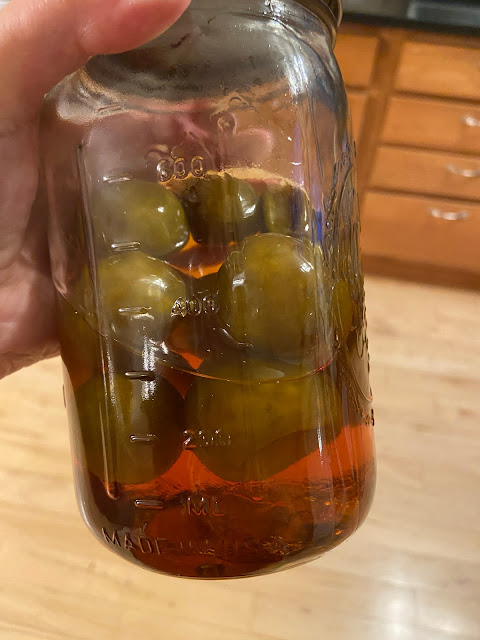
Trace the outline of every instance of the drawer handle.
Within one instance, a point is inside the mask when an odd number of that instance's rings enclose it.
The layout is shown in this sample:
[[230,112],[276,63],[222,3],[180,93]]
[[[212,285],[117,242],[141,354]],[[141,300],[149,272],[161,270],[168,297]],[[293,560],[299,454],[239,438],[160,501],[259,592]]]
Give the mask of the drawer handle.
[[450,221],[459,221],[469,219],[470,215],[469,211],[465,210],[460,211],[456,212],[450,211],[443,211],[437,208],[430,208],[429,213],[433,218],[445,220]]
[[473,128],[480,128],[480,119],[470,115],[467,115],[462,118],[462,122],[467,126]]
[[461,169],[453,164],[449,164],[445,166],[449,173],[459,176],[467,178],[480,178],[480,169]]

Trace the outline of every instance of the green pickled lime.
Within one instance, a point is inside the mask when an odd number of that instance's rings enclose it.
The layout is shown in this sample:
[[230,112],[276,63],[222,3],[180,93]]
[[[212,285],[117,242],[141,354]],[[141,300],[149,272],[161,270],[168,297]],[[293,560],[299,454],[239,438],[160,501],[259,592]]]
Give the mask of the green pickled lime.
[[321,276],[315,266],[313,249],[310,244],[289,236],[269,233],[247,238],[239,247],[232,251],[219,271],[218,279],[219,301],[219,314],[225,328],[237,342],[251,346],[255,351],[276,357],[297,358],[314,349],[325,355],[332,349],[327,338],[329,323],[326,295]]
[[258,205],[265,222],[266,229],[270,232],[301,237],[307,237],[311,220],[311,213],[308,199],[305,192],[300,189],[289,184],[284,185],[278,185],[268,186],[261,198]]
[[172,311],[178,299],[185,299],[187,291],[184,280],[180,273],[163,261],[150,257],[139,251],[132,251],[118,254],[102,261],[98,269],[98,277],[99,297],[102,307],[101,311],[109,324],[107,331],[111,330],[118,341],[129,348],[141,348],[145,339],[161,341],[166,337],[172,323]]
[[[104,378],[97,376],[92,378],[76,391],[75,398],[88,470],[103,481],[131,484],[149,482],[169,469],[177,459],[182,449],[184,422],[184,408],[182,396],[163,378],[148,383],[130,379],[118,374]],[[110,472],[106,478],[105,460]]]
[[207,174],[204,178],[187,181],[176,189],[185,207],[189,220],[193,237],[199,244],[216,245],[227,245],[231,242],[236,242],[261,230],[257,208],[257,194],[249,183],[227,174],[221,175]]
[[145,253],[157,258],[163,258],[180,250],[187,244],[189,237],[189,228],[183,207],[173,192],[160,184],[136,179],[101,184],[94,193],[92,209],[97,233],[102,235],[108,247],[134,243]]
[[235,481],[262,480],[280,471],[317,449],[320,443],[326,445],[337,437],[342,427],[342,404],[330,368],[306,377],[298,367],[288,367],[283,363],[252,359],[229,353],[228,357],[207,359],[199,370],[205,377],[197,377],[186,396],[186,429],[195,433],[202,432],[210,446],[198,446],[194,452],[210,470],[223,479]]

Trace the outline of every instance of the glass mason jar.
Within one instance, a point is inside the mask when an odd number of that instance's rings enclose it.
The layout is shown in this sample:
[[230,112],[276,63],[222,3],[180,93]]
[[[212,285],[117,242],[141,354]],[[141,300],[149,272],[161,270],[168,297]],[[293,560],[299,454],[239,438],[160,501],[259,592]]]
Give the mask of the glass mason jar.
[[65,375],[65,397],[69,415],[77,495],[83,518],[96,536],[118,554],[141,565],[172,575],[202,578],[226,578],[267,573],[316,558],[348,538],[365,518],[374,492],[375,467],[363,283],[359,258],[359,218],[355,190],[354,148],[344,87],[332,50],[341,9],[338,2],[282,0],[194,0],[182,18],[157,40],[125,54],[95,57],[46,96],[43,120],[45,169],[50,211],[49,237]]

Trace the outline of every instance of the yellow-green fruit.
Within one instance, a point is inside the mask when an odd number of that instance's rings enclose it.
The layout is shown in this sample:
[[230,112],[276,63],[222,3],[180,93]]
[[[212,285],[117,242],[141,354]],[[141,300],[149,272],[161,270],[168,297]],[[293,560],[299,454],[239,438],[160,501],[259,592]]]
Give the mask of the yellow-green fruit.
[[177,271],[163,261],[150,257],[139,251],[131,251],[116,255],[101,262],[98,269],[98,277],[99,297],[101,306],[100,312],[106,318],[108,326],[104,328],[107,332],[111,330],[118,341],[129,348],[142,348],[145,337],[159,342],[166,337],[172,322],[172,310],[177,300],[186,297],[186,286],[183,278]]
[[257,200],[257,194],[249,183],[238,179],[227,174],[221,175],[208,174],[205,177],[192,182],[185,188],[183,200],[189,218],[192,234],[195,240],[200,244],[227,245],[233,241],[240,241],[245,237],[260,230],[259,217],[256,206]]
[[81,385],[99,370],[99,337],[82,315],[76,310],[58,293],[56,297],[57,305],[57,326],[61,350],[62,359],[67,369],[74,389]]
[[237,342],[249,345],[256,351],[278,357],[298,357],[313,349],[325,354],[330,348],[328,336],[329,326],[326,293],[321,275],[316,273],[312,246],[295,238],[278,234],[260,234],[246,239],[236,250],[232,251],[219,271],[218,281],[219,299],[219,315],[226,329]]
[[[94,377],[77,390],[75,397],[81,433],[81,439],[88,470],[103,481],[133,484],[151,481],[169,469],[179,456],[182,447],[184,423],[184,411],[183,400],[179,393],[163,378],[150,382],[131,380],[119,374],[107,376],[105,382],[101,376]],[[109,473],[105,469],[105,459]]]
[[194,451],[201,461],[214,473],[225,480],[238,481],[262,480],[282,470],[338,436],[342,427],[342,404],[333,379],[333,373],[328,369],[313,375],[303,376],[300,369],[291,367],[287,369],[284,364],[255,360],[239,356],[207,361],[199,369],[206,377],[197,377],[186,396],[186,428],[188,432],[202,432],[203,442],[209,442],[208,446],[199,445]]
[[311,218],[311,213],[308,199],[305,192],[300,189],[289,184],[284,185],[276,185],[268,186],[261,198],[258,205],[265,222],[266,229],[271,232],[300,237],[307,237],[310,230]]
[[101,184],[94,193],[92,208],[96,233],[102,235],[108,247],[128,243],[137,243],[143,252],[157,258],[168,256],[185,246],[189,237],[189,226],[181,203],[172,191],[159,184],[136,179]]

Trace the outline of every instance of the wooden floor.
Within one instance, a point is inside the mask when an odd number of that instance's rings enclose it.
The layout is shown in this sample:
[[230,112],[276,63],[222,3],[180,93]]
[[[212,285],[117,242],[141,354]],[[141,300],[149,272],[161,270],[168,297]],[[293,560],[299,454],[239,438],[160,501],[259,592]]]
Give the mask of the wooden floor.
[[480,636],[480,294],[370,278],[367,283],[379,470],[376,500],[368,521],[350,541],[317,562],[273,576],[236,581],[202,583],[166,578],[129,565],[98,544],[82,523],[74,502],[59,361],[48,361],[0,382],[0,639],[153,640],[265,640],[275,638],[289,640],[478,640]]

